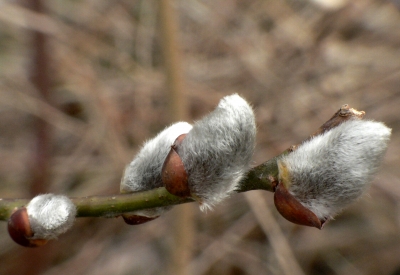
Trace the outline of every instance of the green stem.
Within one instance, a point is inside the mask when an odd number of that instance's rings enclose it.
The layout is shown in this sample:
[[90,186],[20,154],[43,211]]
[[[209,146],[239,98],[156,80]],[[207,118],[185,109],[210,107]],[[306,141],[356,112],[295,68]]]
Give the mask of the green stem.
[[257,166],[250,170],[242,181],[236,192],[244,192],[254,190],[266,190],[274,193],[274,179],[277,179],[278,175],[277,157],[274,158],[258,166]]
[[70,198],[77,207],[77,217],[96,217],[100,216],[107,217],[112,217],[117,216],[122,213],[151,208],[185,203],[194,201],[192,200],[194,199],[178,197],[169,193],[164,187],[146,191],[128,194],[109,196],[94,196],[79,198]]
[[[157,207],[175,205],[195,201],[191,198],[183,198],[170,194],[164,187],[151,190],[127,194],[121,194],[109,196],[92,196],[77,198],[71,198],[72,202],[77,206],[77,217],[114,217],[127,212]],[[278,172],[275,157],[269,161],[251,169],[245,178],[242,182],[238,192],[244,192],[252,190],[260,189],[269,191],[273,191],[271,176],[276,176]],[[0,199],[0,220],[6,221],[15,209],[25,206],[29,203],[30,199]]]

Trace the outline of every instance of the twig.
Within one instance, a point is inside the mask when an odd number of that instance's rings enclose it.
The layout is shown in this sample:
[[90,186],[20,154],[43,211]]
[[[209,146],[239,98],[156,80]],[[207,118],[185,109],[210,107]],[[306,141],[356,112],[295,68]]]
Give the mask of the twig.
[[[128,194],[122,194],[110,196],[91,196],[79,198],[72,198],[73,203],[77,206],[77,217],[116,217],[123,213],[138,210],[180,204],[190,202],[194,199],[178,197],[171,194],[164,188],[158,188],[152,190]],[[274,191],[275,183],[278,174],[277,159],[280,157],[278,156],[260,165],[255,167],[248,172],[237,191],[238,193],[253,190],[259,190]],[[323,124],[318,131],[322,132],[327,131],[329,127],[333,127],[350,118],[361,118],[363,113],[350,108],[348,105],[343,105],[341,109],[327,122]],[[0,220],[6,221],[15,209],[23,206],[29,203],[30,199],[0,199]],[[347,116],[342,116],[340,110],[348,110]],[[295,147],[293,146],[281,154],[286,154]]]
[[[70,198],[77,207],[77,217],[115,217],[122,213],[143,209],[193,202],[193,199],[189,198],[183,198],[172,195],[164,188],[158,188],[152,190],[128,194],[121,194],[110,196],[91,196],[79,198]],[[254,190],[254,186],[258,186],[258,189],[262,189],[272,191],[271,183],[268,178],[268,175],[277,173],[276,172],[267,170],[275,165],[262,164],[251,171],[253,177],[250,178],[242,183],[241,190],[237,192],[247,191],[246,184],[248,183],[251,189],[248,190]],[[0,220],[7,220],[15,208],[19,208],[29,203],[30,199],[0,199]],[[271,162],[276,162],[274,158]]]
[[[32,157],[32,163],[30,169],[30,184],[29,188],[30,194],[35,195],[46,192],[50,183],[50,161],[51,140],[50,127],[46,122],[36,118],[34,122],[35,132],[34,151]],[[47,48],[47,38],[45,34],[36,31],[32,33],[33,44],[32,67],[30,74],[30,78],[34,86],[44,101],[50,101],[50,80],[49,67],[50,59],[49,52]],[[44,13],[45,7],[41,0],[36,0],[31,2],[32,11]]]
[[[159,25],[164,63],[164,68],[167,79],[167,84],[169,107],[169,112],[173,121],[185,121],[188,116],[188,108],[185,92],[184,74],[182,68],[180,44],[178,37],[179,32],[178,23],[178,15],[173,6],[174,1],[168,0],[158,0],[160,18]],[[190,205],[179,209],[174,218],[172,235],[174,240],[174,248],[170,252],[170,260],[168,269],[170,274],[181,275],[187,274],[186,265],[192,256],[192,249],[194,241],[194,212]]]
[[253,192],[254,193],[247,193],[246,198],[254,214],[262,229],[267,236],[269,241],[270,242],[280,266],[282,267],[283,274],[289,275],[305,275],[298,263],[295,256],[293,254],[289,244],[282,231],[269,209],[263,198],[262,194]]
[[189,268],[190,274],[197,275],[206,274],[212,266],[223,258],[230,250],[224,248],[227,246],[234,246],[239,243],[242,239],[254,229],[257,225],[251,213],[247,213],[238,219],[230,228],[226,230],[222,236],[214,241],[206,247],[202,249],[201,254],[197,255],[189,264]]

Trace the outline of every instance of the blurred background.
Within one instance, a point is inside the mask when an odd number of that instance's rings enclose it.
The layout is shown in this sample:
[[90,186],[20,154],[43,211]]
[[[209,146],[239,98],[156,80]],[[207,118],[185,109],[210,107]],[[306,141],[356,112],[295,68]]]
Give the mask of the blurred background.
[[283,219],[274,208],[272,192],[255,191],[234,195],[211,212],[201,213],[195,204],[180,205],[154,221],[138,226],[127,226],[121,218],[79,218],[73,229],[41,248],[29,249],[15,245],[8,236],[5,222],[0,223],[0,274],[196,274],[258,274],[400,274],[400,175],[399,162],[400,140],[397,134],[400,127],[400,1],[370,0],[130,0],[31,0],[27,1],[0,1],[0,198],[30,198],[36,194],[50,192],[78,196],[117,194],[124,166],[129,163],[144,141],[176,120],[196,121],[211,111],[226,94],[239,93],[254,106],[258,125],[257,145],[253,164],[258,165],[304,139],[326,121],[344,104],[366,112],[366,118],[384,122],[393,129],[392,139],[383,164],[367,195],[346,210],[322,230],[294,225]]

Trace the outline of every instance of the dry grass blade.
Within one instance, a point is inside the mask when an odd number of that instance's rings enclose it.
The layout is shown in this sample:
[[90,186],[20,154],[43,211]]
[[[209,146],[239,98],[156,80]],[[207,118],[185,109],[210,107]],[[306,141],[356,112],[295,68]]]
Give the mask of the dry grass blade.
[[190,262],[188,269],[190,272],[190,274],[197,275],[207,274],[207,272],[211,267],[213,265],[223,258],[229,250],[224,248],[228,245],[233,247],[242,240],[244,236],[245,236],[253,230],[257,224],[256,224],[254,219],[250,213],[244,215],[233,224],[232,224],[230,228],[226,230],[222,236],[217,239],[213,240],[207,247],[203,249],[200,255],[199,255]]
[[253,192],[255,191],[245,193],[247,201],[264,233],[266,234],[271,245],[275,253],[275,256],[279,263],[282,270],[285,275],[305,275],[305,274],[299,265],[288,242],[286,238],[264,200],[264,198],[261,192]]

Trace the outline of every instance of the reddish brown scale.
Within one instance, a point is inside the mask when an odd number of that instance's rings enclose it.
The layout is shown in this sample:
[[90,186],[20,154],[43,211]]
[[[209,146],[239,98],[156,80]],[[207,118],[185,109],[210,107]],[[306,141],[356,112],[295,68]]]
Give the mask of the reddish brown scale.
[[160,216],[152,217],[148,217],[137,215],[122,215],[123,218],[125,222],[126,223],[130,225],[136,225],[145,223],[153,220],[159,217]]
[[304,206],[294,197],[290,193],[284,185],[285,184],[279,183],[276,187],[274,197],[274,202],[277,209],[280,214],[287,220],[296,224],[315,227],[321,230],[325,221],[321,221],[313,212]]
[[177,138],[172,146],[170,151],[166,158],[162,168],[162,180],[167,191],[174,195],[182,197],[187,197],[191,196],[190,190],[188,184],[188,176],[185,169],[184,165],[178,153],[177,154],[177,149],[182,142],[186,135],[187,134],[182,134]]
[[17,243],[22,246],[29,247],[37,247],[46,244],[48,240],[42,239],[32,239],[34,233],[31,228],[27,211],[28,210],[24,207],[15,211],[10,217],[8,221],[8,231],[11,238]]
[[[186,134],[182,134],[177,138],[172,146],[170,151],[166,158],[162,168],[162,180],[166,189],[172,194],[182,197],[186,197],[190,196],[190,191],[188,185],[188,178],[182,161],[180,157],[176,151],[178,146],[180,145]],[[149,222],[159,217],[148,217],[139,215],[123,214],[122,216],[125,222],[130,225],[136,225]]]

